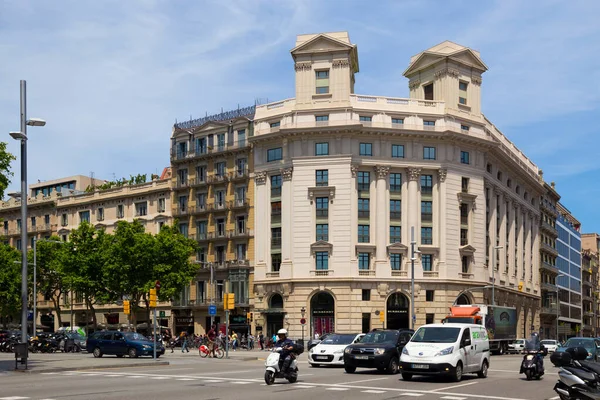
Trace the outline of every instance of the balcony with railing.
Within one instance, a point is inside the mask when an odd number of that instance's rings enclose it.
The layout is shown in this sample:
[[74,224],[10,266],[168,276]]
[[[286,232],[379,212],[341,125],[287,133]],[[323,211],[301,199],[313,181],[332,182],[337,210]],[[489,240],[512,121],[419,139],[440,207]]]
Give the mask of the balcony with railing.
[[216,174],[208,175],[207,178],[207,183],[213,183],[211,184],[221,183],[225,182],[229,180],[229,176],[225,173],[219,174],[214,173]]
[[542,242],[541,248],[546,251],[553,255],[557,256],[558,254],[558,253],[557,249],[551,246],[544,242]]
[[237,199],[228,201],[228,207],[231,209],[241,208],[245,208],[249,206],[249,203],[247,199]]
[[229,151],[243,150],[249,147],[247,139],[230,143],[222,143],[224,144],[217,143],[212,146],[198,147],[192,150],[181,151],[175,148],[171,150],[171,160],[173,161],[191,159],[201,158]]
[[245,228],[246,229],[239,229],[229,230],[226,235],[230,238],[244,238],[253,236],[253,230]]
[[201,176],[203,177],[197,177],[192,180],[191,179],[190,186],[195,187],[207,184],[207,177],[205,176]]
[[552,234],[555,237],[559,236],[558,235],[558,230],[546,221],[542,221],[541,228],[548,233]]
[[176,182],[176,187],[177,189],[181,188],[185,188],[189,187],[190,183],[190,181],[187,177],[183,178],[177,177]]
[[334,271],[332,270],[326,269],[322,269],[320,270],[311,270],[310,272],[311,276],[319,277],[332,276]]
[[207,208],[206,204],[199,204],[201,205],[196,205],[192,211],[193,214],[200,214],[204,213],[208,211]]
[[543,281],[540,285],[540,289],[544,291],[552,292],[556,292],[556,285],[550,283],[544,282]]
[[245,180],[249,178],[249,172],[247,166],[246,168],[240,169],[236,168],[236,170],[232,172],[229,172],[229,178],[232,182],[233,181]]
[[551,264],[545,261],[543,261],[540,263],[540,267],[541,269],[556,275],[560,272],[557,266]]
[[552,305],[550,306],[545,306],[541,307],[540,311],[540,315],[554,317],[558,316],[557,315],[558,310],[556,306]]
[[208,234],[205,232],[197,232],[196,235],[196,240],[199,241],[204,241],[208,240]]
[[173,211],[174,216],[181,216],[188,215],[190,212],[190,207],[186,206],[179,206],[175,207],[174,212]]
[[358,275],[361,276],[372,276],[374,277],[376,273],[376,271],[371,269],[360,269],[359,267],[358,271]]
[[432,213],[421,213],[421,221],[424,222],[432,222]]

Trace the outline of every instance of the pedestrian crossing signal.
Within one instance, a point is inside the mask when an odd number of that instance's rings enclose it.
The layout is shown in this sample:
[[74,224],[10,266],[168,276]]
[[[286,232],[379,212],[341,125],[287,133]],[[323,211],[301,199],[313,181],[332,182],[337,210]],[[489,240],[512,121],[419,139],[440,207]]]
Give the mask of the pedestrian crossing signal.
[[224,293],[223,297],[224,309],[227,310],[233,310],[235,307],[235,298],[234,293]]
[[150,289],[149,294],[149,307],[154,308],[156,308],[157,304],[157,296],[156,289]]
[[253,313],[249,312],[247,314],[247,320],[248,322],[252,322],[253,320]]
[[124,310],[124,314],[130,314],[130,301],[126,300],[124,300],[123,303]]

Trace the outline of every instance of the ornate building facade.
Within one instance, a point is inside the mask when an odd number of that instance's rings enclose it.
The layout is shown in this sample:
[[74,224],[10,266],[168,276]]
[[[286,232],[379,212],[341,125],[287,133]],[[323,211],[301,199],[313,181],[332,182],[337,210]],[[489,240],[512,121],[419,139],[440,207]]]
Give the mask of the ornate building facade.
[[[482,74],[488,69],[476,51],[447,41],[412,57],[404,75],[409,79],[409,99],[355,94],[354,86],[359,67],[357,46],[351,43],[346,32],[299,36],[292,52],[296,77],[296,97],[256,107],[252,142],[255,173],[255,243],[254,314],[268,334],[283,326],[290,329],[294,337],[315,332],[361,332],[376,327],[403,328],[433,322],[445,318],[452,303],[491,303],[491,286],[494,281],[496,304],[517,307],[520,335],[539,328],[540,294],[539,253],[539,199],[545,189],[537,167],[480,112]],[[416,245],[414,276],[411,276],[411,241]],[[415,298],[415,316],[411,315],[410,299]],[[297,322],[304,316],[308,317],[305,329]],[[411,277],[415,282],[415,291],[411,294]]]

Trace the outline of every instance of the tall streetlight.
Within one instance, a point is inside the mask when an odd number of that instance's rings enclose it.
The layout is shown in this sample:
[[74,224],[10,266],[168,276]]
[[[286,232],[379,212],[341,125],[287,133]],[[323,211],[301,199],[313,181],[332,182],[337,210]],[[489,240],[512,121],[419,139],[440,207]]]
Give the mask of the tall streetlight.
[[40,119],[31,119],[27,120],[26,113],[26,80],[20,80],[20,131],[16,132],[10,132],[10,136],[16,140],[20,140],[21,144],[21,217],[22,225],[21,229],[22,257],[22,274],[21,297],[22,312],[21,313],[21,343],[27,343],[27,300],[28,296],[27,279],[27,244],[28,240],[27,223],[27,130],[27,126],[44,126],[46,122]]
[[503,249],[503,246],[495,246],[493,247],[492,258],[492,303],[493,307],[495,304],[495,279],[496,259],[496,254],[497,250]]
[[559,296],[559,288],[557,282],[556,284],[556,280],[560,277],[564,277],[567,275],[562,274],[558,274],[555,279],[556,293],[556,309],[557,307],[556,316],[556,339],[558,343],[559,337],[559,313],[560,309]]
[[416,243],[415,238],[414,226],[411,227],[411,286],[411,320],[412,318],[411,326],[414,331],[416,319],[414,301],[415,303],[414,288],[414,265],[416,258],[416,254],[422,253],[418,250],[415,250]]

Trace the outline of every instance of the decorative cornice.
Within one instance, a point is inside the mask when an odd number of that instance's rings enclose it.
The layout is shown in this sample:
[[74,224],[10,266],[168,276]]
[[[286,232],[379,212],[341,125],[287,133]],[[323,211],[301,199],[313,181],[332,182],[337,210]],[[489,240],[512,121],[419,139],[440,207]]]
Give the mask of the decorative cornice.
[[289,181],[292,179],[293,167],[289,167],[291,168],[285,168],[280,170],[280,171],[282,175],[282,180],[285,181]]
[[418,79],[415,80],[409,82],[409,89],[412,90],[418,88],[422,82]]
[[313,200],[317,197],[328,197],[330,202],[333,203],[333,199],[335,196],[335,192],[336,186],[320,186],[318,187],[308,187],[308,197],[312,204]]
[[411,181],[417,181],[419,178],[421,174],[421,168],[408,168],[408,173],[410,182]]
[[482,81],[482,80],[481,76],[472,76],[471,78],[471,82],[476,85],[481,85]]
[[494,193],[497,195],[503,195],[505,194],[503,190],[499,187],[497,186],[493,186]]
[[445,68],[440,70],[435,73],[435,77],[438,78],[442,77],[446,75],[449,75],[454,77],[458,77],[460,74],[460,73],[457,69],[451,68]]
[[438,174],[439,180],[441,183],[445,182],[447,175],[447,169],[442,168],[438,170]]
[[346,59],[336,59],[338,60],[333,60],[332,66],[334,67],[332,68],[340,68],[349,67],[350,64],[348,60]]
[[355,178],[359,169],[359,165],[357,164],[352,164],[351,167],[351,173],[353,178]]
[[265,171],[261,172],[256,172],[255,174],[255,178],[254,178],[257,185],[263,185],[266,183],[267,177],[267,172],[263,172]]
[[377,174],[378,179],[384,179],[387,177],[390,170],[390,167],[388,166],[380,166],[378,165],[374,167],[374,169]]
[[312,68],[312,63],[310,62],[297,62],[295,65],[295,69],[296,71],[307,70],[311,70]]

